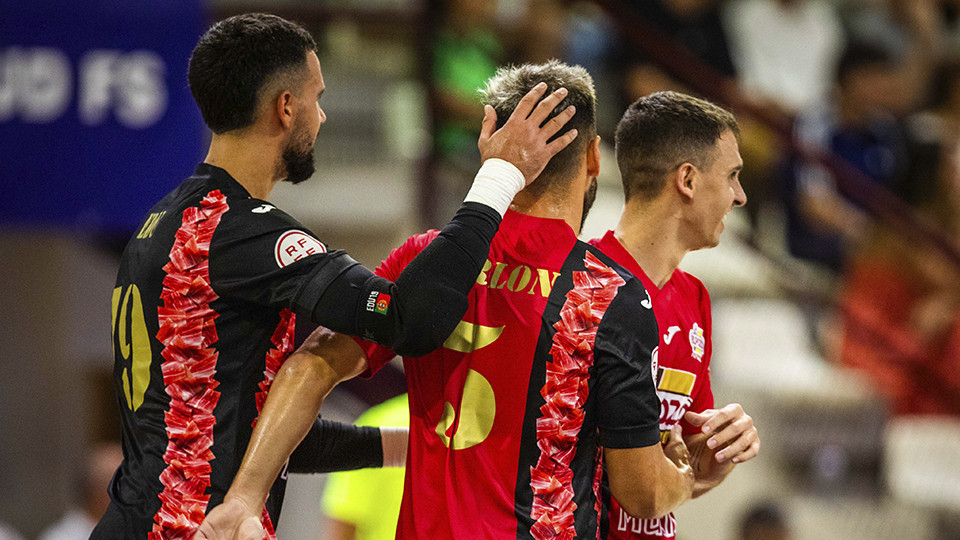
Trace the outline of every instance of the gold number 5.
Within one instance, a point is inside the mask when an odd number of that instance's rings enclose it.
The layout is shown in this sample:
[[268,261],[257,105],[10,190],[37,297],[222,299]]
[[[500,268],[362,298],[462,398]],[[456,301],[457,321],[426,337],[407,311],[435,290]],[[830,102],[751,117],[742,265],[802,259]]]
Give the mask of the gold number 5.
[[145,392],[150,380],[150,366],[152,354],[144,316],[140,292],[136,285],[114,288],[112,299],[112,335],[115,346],[124,360],[130,362],[129,367],[124,367],[122,373],[122,387],[127,406],[135,412],[143,402]]
[[[453,405],[449,402],[444,402],[444,412],[435,431],[445,446],[455,450],[460,450],[471,447],[483,441],[489,434],[494,424],[496,407],[494,391],[485,377],[475,370],[470,369],[466,377],[460,406],[459,419],[456,430],[453,429],[457,414]],[[446,348],[465,353],[470,353],[487,346],[497,341],[505,327],[490,327],[461,321],[454,331],[444,344]]]

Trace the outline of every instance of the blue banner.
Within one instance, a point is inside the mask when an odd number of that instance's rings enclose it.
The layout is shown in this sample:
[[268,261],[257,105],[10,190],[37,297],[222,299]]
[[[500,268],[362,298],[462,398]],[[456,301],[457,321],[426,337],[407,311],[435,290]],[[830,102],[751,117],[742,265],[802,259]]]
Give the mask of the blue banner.
[[0,187],[0,224],[52,226],[101,233],[130,233],[151,206],[191,172],[204,153],[205,127],[188,89],[186,73],[190,52],[207,25],[200,0],[31,0],[0,3]]

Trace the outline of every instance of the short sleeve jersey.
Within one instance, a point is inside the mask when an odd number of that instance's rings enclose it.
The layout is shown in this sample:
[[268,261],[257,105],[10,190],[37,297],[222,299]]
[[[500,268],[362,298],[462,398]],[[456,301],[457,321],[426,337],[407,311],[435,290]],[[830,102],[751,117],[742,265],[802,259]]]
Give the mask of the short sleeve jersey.
[[[660,424],[661,440],[665,440],[673,426],[679,423],[685,435],[698,433],[700,429],[682,419],[687,411],[699,412],[713,407],[714,403],[710,380],[709,365],[712,351],[711,338],[712,329],[710,303],[707,290],[696,277],[677,269],[662,288],[657,288],[612,232],[608,231],[601,239],[590,242],[641,280],[650,296],[646,302],[652,305],[660,330],[659,344],[655,354],[657,390],[660,402]],[[657,519],[644,520],[631,517],[611,498],[609,539],[674,539],[676,532],[676,521],[672,513]],[[642,304],[635,309],[645,309]]]
[[[468,312],[441,349],[423,357],[404,360],[410,400],[410,445],[397,538],[494,538],[597,538],[603,519],[601,498],[602,446],[614,448],[645,447],[659,442],[659,404],[653,383],[651,363],[658,336],[655,317],[651,309],[635,309],[647,297],[641,282],[596,249],[579,241],[565,222],[508,212],[491,246],[489,257],[469,296]],[[376,272],[388,278],[396,276],[408,262],[434,238],[436,232],[414,236],[385,260]],[[388,348],[366,343],[371,371],[375,371],[394,355]]]
[[[293,349],[295,315],[300,306],[313,306],[321,290],[315,290],[318,274],[334,269],[328,263],[336,257],[299,222],[269,203],[254,198],[224,170],[202,163],[193,175],[154,206],[124,251],[113,296],[114,379],[122,414],[124,461],[110,484],[111,504],[92,538],[190,538],[207,510],[221,502],[240,464],[257,417],[279,367]],[[262,518],[270,534],[282,501],[285,479],[280,477],[271,492]]]

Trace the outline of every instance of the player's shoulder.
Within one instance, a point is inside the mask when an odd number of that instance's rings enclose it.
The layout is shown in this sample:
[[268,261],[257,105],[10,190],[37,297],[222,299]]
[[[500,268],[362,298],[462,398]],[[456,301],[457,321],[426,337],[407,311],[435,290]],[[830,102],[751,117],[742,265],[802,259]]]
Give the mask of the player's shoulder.
[[590,244],[578,241],[575,251],[582,250],[585,269],[605,287],[609,289],[609,306],[606,310],[602,319],[601,326],[606,321],[611,321],[614,325],[619,320],[637,321],[639,319],[653,318],[652,302],[641,280],[595,246]]
[[272,247],[272,253],[278,265],[283,267],[309,255],[328,252],[328,248],[310,229],[272,203],[255,198],[227,196],[226,202],[228,209],[223,213],[211,243],[211,252],[219,253],[221,249],[233,246],[263,246]]
[[416,234],[409,237],[398,247],[392,250],[386,259],[382,260],[376,272],[382,275],[385,273],[390,277],[396,277],[399,273],[404,268],[439,235],[440,230],[432,229],[425,232]]
[[[626,343],[638,340],[645,342],[655,342],[657,334],[657,323],[652,307],[651,299],[641,280],[595,246],[584,242],[578,241],[570,257],[583,260],[583,267],[590,275],[590,279],[580,282],[585,286],[594,288],[594,297],[591,301],[594,306],[604,306],[600,319],[597,336],[599,340],[622,343],[619,348],[626,348]],[[574,277],[574,288],[579,283]]]
[[584,253],[584,260],[587,269],[591,269],[591,261],[601,264],[610,271],[615,272],[622,282],[617,289],[617,296],[635,297],[639,300],[644,298],[649,299],[643,284],[641,280],[620,264],[601,250],[592,241],[589,243],[578,241],[578,248],[582,249]]
[[436,229],[431,229],[421,233],[415,234],[406,239],[402,245],[392,251],[391,254],[395,252],[399,253],[414,252],[418,253],[424,249],[439,235],[440,231]]
[[677,268],[674,273],[671,279],[680,294],[684,297],[702,304],[709,305],[710,300],[709,293],[706,287],[698,277]]
[[314,233],[296,219],[273,204],[260,199],[245,197],[237,197],[227,195],[225,200],[227,208],[221,219],[221,227],[232,233],[231,236],[247,237],[273,233],[297,230],[308,236],[316,238]]

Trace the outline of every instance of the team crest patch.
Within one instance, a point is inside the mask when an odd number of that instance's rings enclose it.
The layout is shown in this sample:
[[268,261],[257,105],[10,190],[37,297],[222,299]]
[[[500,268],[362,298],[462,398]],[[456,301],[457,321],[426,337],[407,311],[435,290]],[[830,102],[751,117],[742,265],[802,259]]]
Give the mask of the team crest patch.
[[702,358],[705,352],[705,347],[706,341],[703,330],[696,322],[689,332],[689,340],[691,347],[691,354],[698,362],[702,362]]
[[389,307],[391,300],[391,295],[377,291],[371,291],[367,301],[366,310],[369,312],[373,312],[384,315],[388,314]]
[[275,259],[279,267],[282,268],[305,257],[319,253],[326,253],[327,249],[323,244],[303,231],[296,230],[292,230],[284,233],[279,237],[275,245]]

